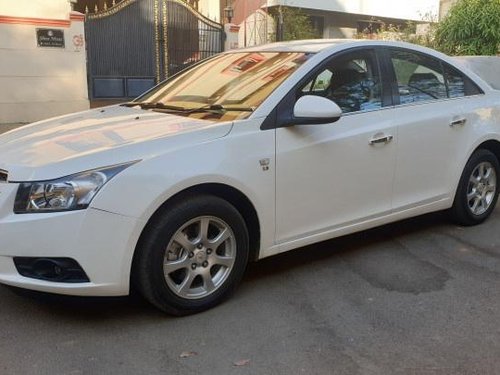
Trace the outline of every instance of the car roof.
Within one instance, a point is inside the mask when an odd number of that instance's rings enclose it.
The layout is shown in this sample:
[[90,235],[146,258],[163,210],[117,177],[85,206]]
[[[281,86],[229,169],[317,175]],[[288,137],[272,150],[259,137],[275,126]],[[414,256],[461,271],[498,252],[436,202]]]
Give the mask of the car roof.
[[302,40],[273,43],[226,51],[225,53],[258,52],[298,52],[318,54],[323,54],[327,55],[345,49],[367,46],[366,47],[384,46],[409,49],[418,52],[424,53],[444,61],[464,72],[478,84],[483,91],[488,91],[493,89],[484,79],[463,64],[458,63],[458,61],[436,50],[419,45],[398,41],[355,39],[311,39],[309,40]]
[[228,51],[228,53],[235,52],[301,52],[316,53],[342,46],[379,46],[384,45],[389,46],[410,48],[418,50],[422,47],[410,43],[395,41],[374,40],[360,39],[311,39],[309,40],[302,40],[272,43],[233,50]]
[[302,40],[282,42],[278,42],[234,50],[232,51],[243,52],[250,52],[254,51],[265,52],[304,52],[315,53],[343,44],[356,41],[352,39],[312,39],[310,40]]

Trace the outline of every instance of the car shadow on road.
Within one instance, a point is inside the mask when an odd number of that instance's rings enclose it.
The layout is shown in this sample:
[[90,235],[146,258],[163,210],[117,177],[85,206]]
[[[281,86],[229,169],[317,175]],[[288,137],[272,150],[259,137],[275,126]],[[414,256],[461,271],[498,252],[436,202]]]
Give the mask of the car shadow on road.
[[336,258],[341,258],[347,255],[352,256],[362,256],[362,252],[375,245],[390,241],[409,234],[414,234],[425,231],[429,229],[445,225],[452,225],[446,212],[437,212],[393,223],[345,236],[317,243],[284,253],[250,264],[246,278],[247,281],[252,281],[256,279],[264,278],[269,275],[281,272],[289,272],[296,268],[320,261],[335,261]]
[[152,318],[164,315],[139,296],[135,295],[119,297],[85,297],[60,295],[28,290],[8,286],[4,286],[11,294],[12,300],[16,300],[25,307],[27,303],[35,306],[30,306],[30,310],[35,310],[40,313],[52,314],[68,317],[74,316],[76,320],[80,318],[101,320],[108,318],[127,318],[131,316],[141,315],[143,317],[149,314]]
[[[249,265],[243,283],[243,292],[250,289],[248,284],[257,285],[266,284],[268,278],[286,274],[316,262],[324,261],[333,262],[346,256],[355,257],[360,256],[372,246],[383,243],[408,234],[415,234],[426,231],[430,228],[449,224],[446,214],[441,212],[426,215],[410,219],[308,246],[271,257]],[[120,319],[127,320],[138,316],[142,319],[175,319],[162,313],[148,303],[139,296],[135,295],[124,297],[79,297],[58,295],[32,291],[9,287],[2,287],[12,296],[8,299],[13,303],[19,303],[22,307],[40,313],[70,320],[87,320],[98,321],[110,319]]]

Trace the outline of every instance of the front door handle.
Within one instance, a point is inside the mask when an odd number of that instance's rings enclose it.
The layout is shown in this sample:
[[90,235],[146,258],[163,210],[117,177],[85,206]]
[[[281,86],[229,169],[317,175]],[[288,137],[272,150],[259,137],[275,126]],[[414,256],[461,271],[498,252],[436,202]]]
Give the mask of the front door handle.
[[384,143],[386,144],[392,141],[393,140],[393,136],[391,135],[386,135],[377,137],[377,134],[374,139],[373,137],[369,142],[370,145],[372,145]]
[[452,121],[451,121],[450,125],[451,127],[458,126],[462,126],[466,124],[467,120],[466,118],[459,118],[461,119],[456,119]]

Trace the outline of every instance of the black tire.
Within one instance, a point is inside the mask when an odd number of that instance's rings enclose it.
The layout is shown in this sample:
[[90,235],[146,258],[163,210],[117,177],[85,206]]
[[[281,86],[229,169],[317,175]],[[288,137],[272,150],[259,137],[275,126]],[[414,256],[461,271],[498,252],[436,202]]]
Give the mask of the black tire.
[[[459,225],[470,226],[479,224],[486,220],[491,214],[494,209],[497,202],[499,191],[498,184],[500,180],[500,167],[497,157],[491,152],[484,149],[479,149],[471,156],[466,165],[463,172],[458,186],[453,205],[450,211],[452,219]],[[484,212],[474,213],[469,204],[467,195],[472,192],[472,187],[470,180],[477,167],[483,163],[489,163],[493,168],[496,177],[495,190],[491,195],[491,200]]]
[[[248,260],[249,252],[249,238],[244,219],[234,206],[223,199],[210,195],[189,196],[177,203],[164,208],[154,218],[141,237],[134,260],[132,278],[134,286],[147,300],[164,312],[174,315],[181,316],[197,313],[215,306],[227,298],[235,289],[243,277]],[[174,291],[175,286],[174,279],[164,275],[164,261],[168,246],[176,246],[181,248],[180,252],[193,256],[193,252],[200,251],[196,247],[192,252],[184,249],[173,240],[173,236],[188,223],[203,217],[215,218],[229,227],[233,235],[230,240],[234,262],[230,268],[216,265],[205,266],[210,271],[225,273],[225,278],[219,279],[220,285],[206,296],[184,298]],[[196,268],[191,271],[188,267],[178,271],[185,275],[196,273]],[[183,259],[190,262],[200,261],[198,255],[188,259],[185,255]],[[211,249],[205,249],[204,256],[209,258],[208,252],[212,253]],[[205,279],[200,275],[202,284],[199,288],[204,288]],[[214,222],[210,222],[212,232]],[[199,225],[201,234],[201,220]],[[199,271],[204,271],[200,266]]]

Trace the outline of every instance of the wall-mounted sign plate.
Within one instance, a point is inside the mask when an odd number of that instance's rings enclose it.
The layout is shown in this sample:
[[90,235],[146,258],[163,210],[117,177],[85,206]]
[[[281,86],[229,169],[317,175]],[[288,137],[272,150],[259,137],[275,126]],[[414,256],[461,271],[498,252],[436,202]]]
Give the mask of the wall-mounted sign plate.
[[36,29],[37,43],[38,47],[62,48],[65,48],[64,30],[58,29],[41,29]]

